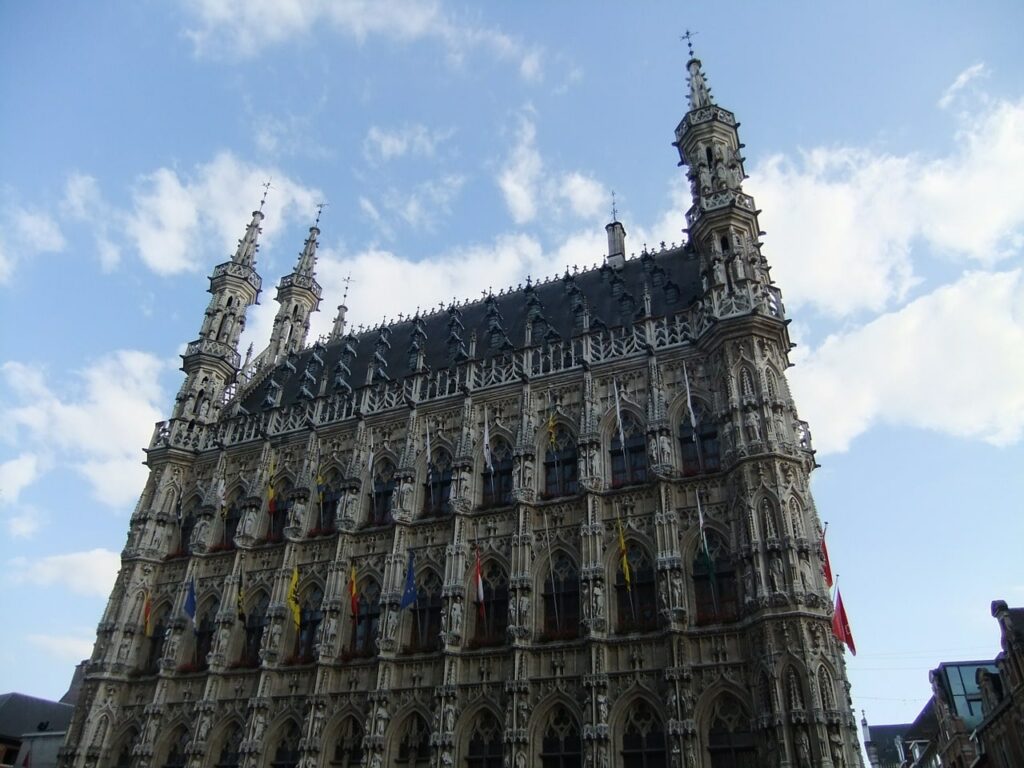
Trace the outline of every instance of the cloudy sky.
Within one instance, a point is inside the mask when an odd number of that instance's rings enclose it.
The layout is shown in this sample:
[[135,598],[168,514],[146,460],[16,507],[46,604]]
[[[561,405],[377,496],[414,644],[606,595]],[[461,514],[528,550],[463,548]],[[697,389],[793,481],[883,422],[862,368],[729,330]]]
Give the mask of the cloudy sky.
[[[670,140],[686,106],[684,29],[691,28],[716,101],[737,113],[772,272],[783,291],[797,346],[790,375],[801,416],[811,422],[820,465],[813,483],[860,653],[849,665],[855,704],[875,722],[912,720],[929,695],[927,670],[941,660],[992,657],[998,649],[991,599],[1024,605],[1024,472],[1024,59],[1019,42],[1024,10],[1020,2],[961,3],[752,4],[712,10],[675,4],[556,3],[476,4],[307,0],[151,0],[121,4],[95,3],[4,3],[0,13],[0,551],[7,629],[0,638],[0,687],[48,697],[63,694],[75,662],[88,655],[145,473],[141,452],[181,382],[177,356],[202,322],[208,272],[231,253],[268,178],[271,182],[258,267],[268,289],[293,266],[318,203],[324,200],[319,277],[326,297],[313,332],[325,333],[351,273],[350,320],[362,324],[600,260],[613,189],[630,250],[680,240],[688,194]],[[244,344],[265,345],[275,306],[270,289],[250,316]]]

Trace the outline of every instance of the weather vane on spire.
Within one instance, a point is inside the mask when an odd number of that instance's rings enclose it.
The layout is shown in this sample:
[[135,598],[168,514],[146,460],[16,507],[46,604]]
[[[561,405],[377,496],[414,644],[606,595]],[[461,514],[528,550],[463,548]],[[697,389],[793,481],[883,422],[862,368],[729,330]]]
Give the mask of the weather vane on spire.
[[318,226],[321,214],[323,209],[329,205],[327,202],[321,202],[316,205],[317,213],[314,226]]
[[262,210],[266,201],[268,192],[272,187],[270,178],[260,186],[264,187],[264,192],[261,199],[259,208],[262,212]]
[[617,222],[616,194],[613,189],[611,192],[611,201],[612,199],[611,211],[612,221]]
[[687,45],[690,58],[694,58],[694,54],[692,42],[692,38],[698,33],[690,31],[691,30],[687,29],[684,34],[680,36],[680,40],[685,40]]
[[351,273],[350,271],[342,281],[345,285],[343,293],[343,305],[347,300],[347,296],[349,291],[350,283],[352,282]]

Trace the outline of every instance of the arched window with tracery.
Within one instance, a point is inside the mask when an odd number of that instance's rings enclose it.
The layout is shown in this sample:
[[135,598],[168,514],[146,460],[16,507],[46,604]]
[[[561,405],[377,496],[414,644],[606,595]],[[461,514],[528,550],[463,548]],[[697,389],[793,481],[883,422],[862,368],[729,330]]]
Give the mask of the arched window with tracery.
[[159,670],[160,661],[162,657],[168,628],[168,621],[169,607],[164,604],[155,609],[153,613],[151,633],[148,639],[148,646],[146,664],[144,670],[146,674],[156,674]]
[[501,728],[497,720],[490,712],[485,711],[478,715],[474,722],[467,748],[465,765],[469,768],[502,768],[504,748]]
[[298,725],[290,719],[283,727],[271,761],[271,768],[297,768],[300,755],[299,750],[300,731]]
[[754,738],[751,728],[749,716],[738,701],[733,696],[723,696],[716,702],[709,725],[707,743],[712,768],[757,768],[758,764]]
[[291,510],[295,502],[292,493],[293,485],[290,480],[284,479],[274,482],[273,504],[268,504],[269,522],[266,539],[269,542],[283,541],[284,530],[290,517]]
[[506,641],[506,630],[508,622],[509,598],[507,574],[498,562],[490,560],[481,565],[484,600],[482,604],[478,602],[475,573],[471,593],[475,614],[475,628],[471,645],[475,647],[490,647],[504,645]]
[[313,520],[308,536],[328,535],[335,532],[335,522],[339,504],[344,496],[340,474],[335,468],[328,473],[320,476],[317,483],[317,495],[313,502]]
[[244,493],[240,490],[235,493],[231,500],[224,509],[220,510],[223,522],[222,533],[222,538],[220,544],[220,549],[234,549],[235,546],[234,541],[243,513]]
[[372,489],[370,496],[370,509],[368,523],[371,526],[387,525],[393,522],[392,510],[397,481],[395,475],[395,465],[388,459],[381,459],[374,464],[374,471]]
[[541,749],[541,768],[582,768],[582,746],[579,722],[563,705],[557,705],[551,713],[542,736]]
[[825,666],[820,666],[818,673],[818,680],[819,694],[822,708],[828,710],[836,709],[835,692],[831,676]]
[[664,768],[668,766],[664,725],[662,720],[646,701],[641,700],[629,706],[626,712],[626,720],[623,731],[622,742],[622,768]]
[[543,498],[550,499],[577,494],[578,490],[578,467],[577,446],[575,438],[563,424],[557,424],[553,433],[547,428],[547,440],[545,449],[544,472],[545,480]]
[[380,605],[380,590],[376,581],[368,578],[357,590],[356,614],[353,618],[353,623],[348,655],[351,658],[368,658],[376,655],[377,651],[376,641],[381,610]]
[[803,538],[805,535],[805,530],[803,522],[803,511],[799,502],[795,499],[791,499],[789,503],[790,521],[790,526],[792,534],[795,538]]
[[238,768],[241,761],[241,745],[243,734],[240,723],[234,722],[227,727],[218,755],[214,768]]
[[342,722],[335,739],[334,746],[330,762],[331,768],[353,768],[364,766],[363,730],[358,721],[353,717],[348,717]]
[[654,631],[658,626],[658,607],[656,583],[656,574],[653,561],[647,549],[635,541],[627,541],[626,549],[630,578],[627,583],[621,557],[617,558],[617,565],[615,581],[617,604],[617,632],[622,633]]
[[513,463],[512,450],[507,440],[501,437],[491,438],[491,456],[493,472],[485,464],[482,475],[483,489],[482,508],[489,508],[507,506],[512,503],[513,477]]
[[197,502],[193,500],[189,502],[186,509],[181,515],[178,521],[178,546],[175,555],[186,555],[191,554],[190,540],[197,521]]
[[696,425],[695,428],[688,414],[684,414],[679,428],[680,453],[682,461],[682,469],[684,476],[691,476],[707,472],[718,472],[721,467],[720,445],[717,426],[708,409],[698,402],[694,406]]
[[417,598],[412,607],[410,641],[405,650],[409,652],[428,652],[438,650],[441,645],[440,639],[442,607],[442,580],[434,570],[428,570],[421,576],[417,586]]
[[122,736],[119,747],[112,751],[116,756],[113,764],[113,768],[132,768],[133,760],[132,752],[135,745],[138,741],[138,731],[134,727]]
[[[648,457],[643,427],[638,418],[631,411],[622,411],[621,437],[618,425],[615,426],[610,448],[611,473],[612,487],[616,488],[647,481]],[[622,435],[625,439],[625,444],[622,443]]]
[[693,577],[696,605],[696,624],[701,625],[733,621],[738,618],[738,608],[736,575],[730,551],[721,536],[713,531],[706,531],[708,550],[706,554],[702,544],[699,542],[693,564]]
[[199,614],[195,628],[194,639],[194,657],[185,664],[200,671],[208,669],[207,657],[211,651],[215,627],[215,620],[219,607],[219,601],[216,597],[207,601]]
[[426,768],[430,763],[431,752],[430,739],[430,732],[426,722],[419,714],[414,714],[406,722],[405,726],[401,731],[402,737],[399,742],[395,764],[401,768]]
[[322,604],[323,600],[323,590],[318,584],[314,584],[307,589],[306,594],[300,605],[300,626],[296,637],[295,654],[295,662],[300,664],[309,663],[314,660],[314,650],[317,640],[318,631],[323,618]]
[[263,634],[267,627],[269,622],[267,613],[269,605],[269,598],[265,592],[260,592],[255,597],[251,606],[246,614],[245,627],[245,640],[239,666],[249,668],[254,668],[260,665],[260,651]]
[[452,477],[452,461],[451,454],[443,448],[433,449],[433,455],[428,459],[424,493],[422,514],[426,517],[433,517],[446,515],[451,511],[450,504]]
[[167,754],[161,768],[184,768],[186,764],[187,760],[186,748],[189,741],[189,734],[184,726],[178,726],[172,734],[169,743]]
[[564,640],[578,638],[580,626],[580,591],[579,574],[576,564],[565,552],[559,551],[551,559],[551,564],[542,587],[544,614],[542,640]]

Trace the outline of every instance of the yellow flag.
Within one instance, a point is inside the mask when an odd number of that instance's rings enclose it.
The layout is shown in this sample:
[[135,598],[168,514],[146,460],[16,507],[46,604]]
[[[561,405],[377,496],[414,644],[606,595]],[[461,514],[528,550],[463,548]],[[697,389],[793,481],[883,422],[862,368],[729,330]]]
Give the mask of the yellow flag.
[[631,572],[627,554],[627,550],[621,520],[617,518],[620,556],[622,569],[627,590],[631,590]]
[[550,447],[554,450],[557,449],[557,426],[553,412],[549,415],[547,423],[548,439]]
[[298,589],[299,575],[297,566],[293,566],[293,570],[290,580],[287,596],[287,603],[292,615],[294,626],[298,629],[301,623],[301,612],[298,597]]

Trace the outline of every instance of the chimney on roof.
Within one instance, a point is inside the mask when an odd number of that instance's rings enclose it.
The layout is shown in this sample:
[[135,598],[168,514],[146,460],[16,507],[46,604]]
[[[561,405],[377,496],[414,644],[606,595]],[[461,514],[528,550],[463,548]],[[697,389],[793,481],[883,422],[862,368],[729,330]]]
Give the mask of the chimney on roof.
[[626,233],[622,224],[616,220],[614,220],[606,226],[606,230],[608,239],[608,265],[615,269],[620,269],[624,266],[625,256],[625,252],[624,241]]

